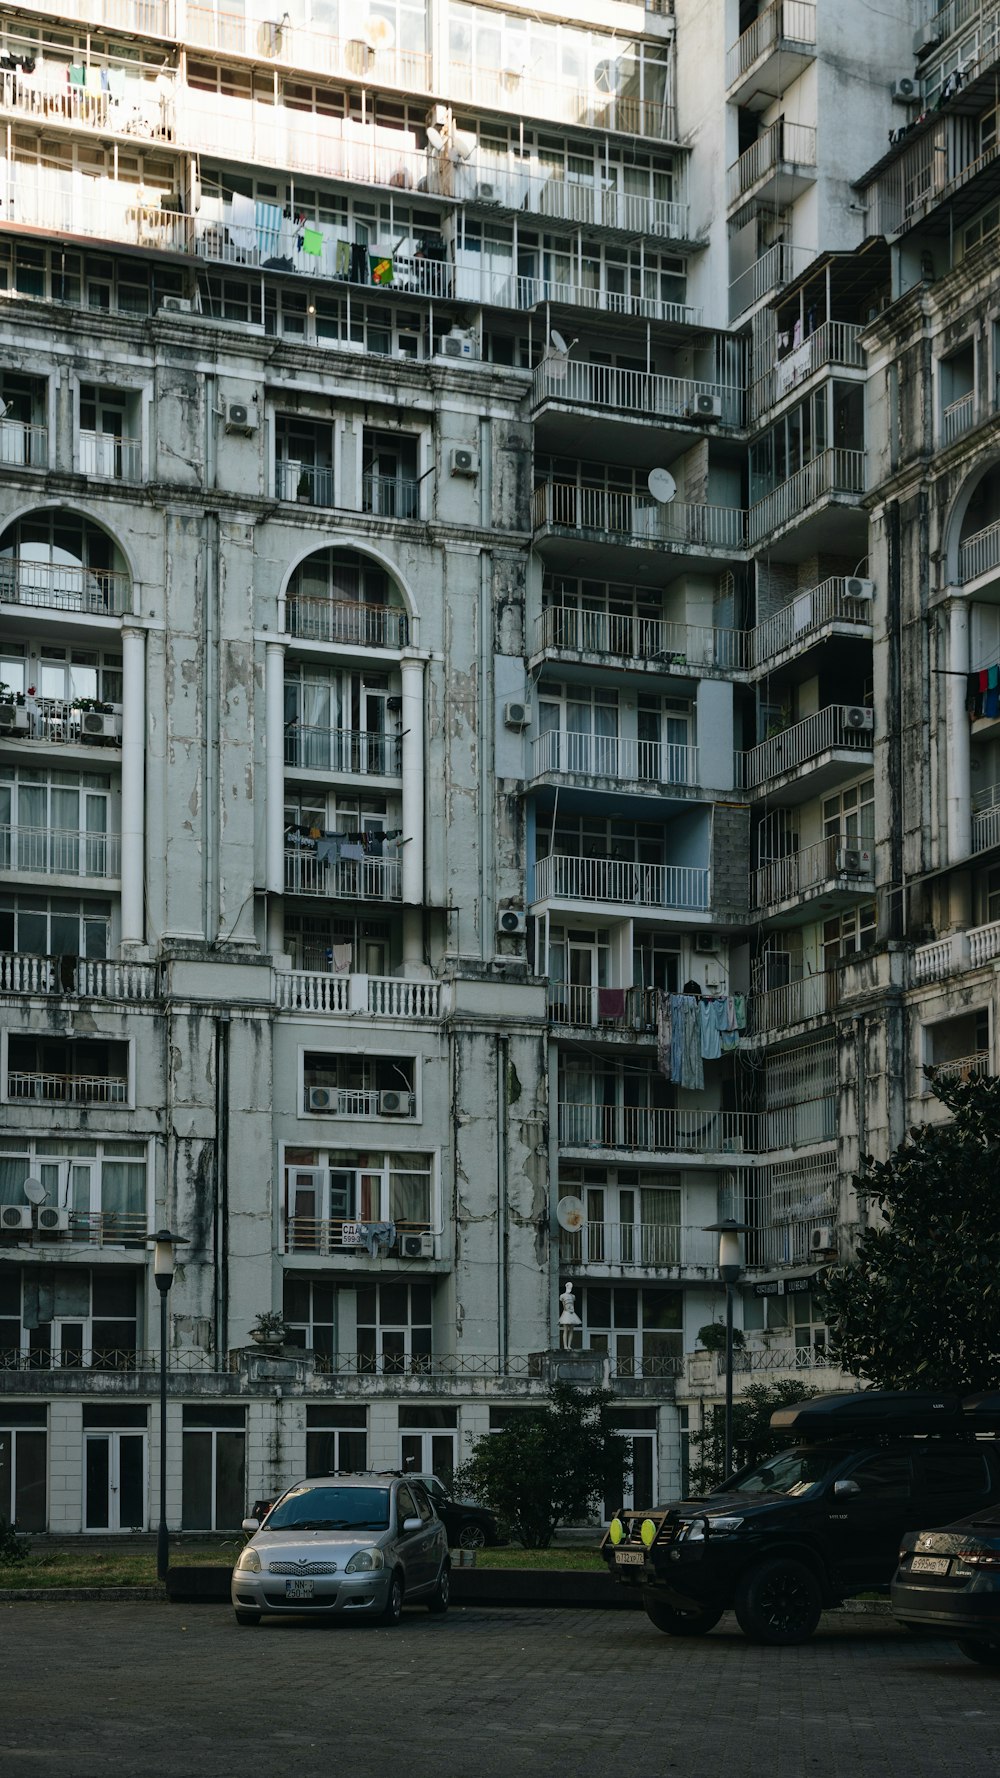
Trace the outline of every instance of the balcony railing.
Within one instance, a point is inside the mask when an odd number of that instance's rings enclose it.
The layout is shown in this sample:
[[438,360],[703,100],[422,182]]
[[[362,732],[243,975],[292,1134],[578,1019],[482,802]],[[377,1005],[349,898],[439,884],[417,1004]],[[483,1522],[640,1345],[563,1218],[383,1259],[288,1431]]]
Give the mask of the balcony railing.
[[48,426],[31,424],[15,420],[3,420],[0,424],[0,465],[7,467],[25,467],[48,468]]
[[[704,425],[706,418],[717,418],[732,426],[742,423],[743,390],[719,384],[603,366],[575,359],[550,355],[542,360],[533,373],[532,399],[536,407],[546,400],[595,407],[605,419],[620,414],[692,420]],[[698,403],[718,404],[718,414],[704,414]]]
[[[291,1212],[286,1202],[283,1217],[283,1242],[281,1250],[288,1253],[310,1253],[320,1256],[347,1253],[362,1259],[368,1257],[365,1230],[370,1227],[377,1228],[385,1225],[367,1223],[359,1219],[336,1219],[299,1215]],[[427,1222],[396,1222],[397,1252],[399,1237],[409,1233],[428,1233],[430,1226]],[[386,1253],[386,1247],[380,1243],[379,1252]],[[387,1252],[394,1252],[391,1245]]]
[[970,929],[967,935],[969,946],[970,963],[973,968],[992,960],[1000,954],[1000,922],[991,922],[977,928]]
[[549,482],[534,489],[533,520],[536,529],[549,526],[577,531],[593,530],[606,532],[632,543],[658,542],[687,547],[722,549],[728,553],[739,552],[745,547],[745,516],[741,509],[679,502],[659,503],[644,495],[565,482]]
[[111,999],[133,1002],[148,1002],[156,998],[157,986],[155,965],[68,956],[50,957],[0,953],[0,993],[49,994],[74,995],[82,998]]
[[[63,1350],[57,1356],[41,1351],[27,1351],[17,1347],[0,1347],[0,1371],[19,1371],[24,1372],[86,1369],[103,1371],[160,1373],[161,1355],[157,1350],[139,1351],[129,1346],[114,1347],[103,1346]],[[197,1347],[169,1348],[166,1358],[166,1368],[171,1372],[210,1372],[216,1367],[213,1355]]]
[[822,1016],[835,1005],[835,989],[833,976],[822,973],[756,992],[750,998],[750,1021],[754,1036],[782,1030],[807,1020]]
[[941,429],[942,443],[945,447],[973,427],[975,421],[975,391],[969,390],[945,406],[942,411]]
[[579,984],[551,982],[547,994],[548,1017],[553,1024],[578,1026],[611,1031],[652,1033],[656,1028],[656,991],[650,988],[632,987],[625,989],[602,988]]
[[643,1271],[669,1267],[716,1268],[718,1261],[717,1246],[713,1249],[712,1237],[701,1228],[671,1223],[655,1224],[628,1224],[589,1221],[577,1232],[560,1231],[559,1258],[562,1266],[625,1268]]
[[729,285],[729,311],[731,320],[735,320],[747,310],[793,280],[814,256],[810,251],[780,241],[768,249]]
[[[105,32],[120,31],[163,38],[174,38],[176,34],[176,16],[174,0],[61,0],[58,16],[95,25]],[[49,0],[24,0],[25,10],[51,15],[53,10]]]
[[76,830],[25,827],[12,824],[0,825],[0,870],[39,874],[55,874],[83,878],[115,879],[120,876],[120,835],[107,833],[82,833]]
[[[148,1217],[143,1213],[129,1213],[114,1211],[88,1212],[69,1210],[68,1227],[61,1229],[36,1228],[32,1231],[20,1231],[21,1240],[31,1236],[38,1246],[48,1247],[54,1243],[86,1244],[97,1247],[145,1246],[148,1239]],[[0,1368],[4,1368],[1,1357]]]
[[[259,226],[233,219],[231,205],[223,206],[213,220],[205,205],[199,218],[192,222],[192,241],[183,249],[207,261],[247,269],[262,266],[275,257],[292,262],[292,271],[307,275],[311,281],[335,282],[339,290],[370,293],[378,288],[367,276],[352,281],[339,265],[335,235],[326,233],[321,254],[317,257],[297,245],[302,231],[297,231],[287,243],[282,228],[263,222]],[[403,255],[390,245],[370,248],[367,258],[369,268],[372,257],[392,260],[392,282],[385,287],[396,293],[445,298],[453,296],[455,271],[453,264],[416,255]],[[494,299],[483,296],[478,300],[495,300],[508,307],[511,303],[509,275],[499,286],[501,294]]]
[[974,794],[972,805],[972,849],[974,853],[986,850],[1000,844],[1000,784],[995,784],[984,788]]
[[23,120],[46,127],[64,125],[102,135],[135,137],[143,141],[174,140],[174,102],[171,76],[164,70],[162,78],[167,90],[154,90],[153,82],[132,76],[129,65],[116,60],[108,65],[108,72],[120,81],[120,88],[95,91],[88,87],[67,84],[65,63],[39,59],[31,76],[17,68],[0,72],[0,112],[18,121]]
[[75,1075],[54,1073],[9,1071],[7,1077],[7,1093],[10,1101],[30,1101],[51,1104],[126,1104],[128,1095],[128,1082],[124,1077]]
[[829,365],[858,369],[864,369],[864,354],[859,343],[862,328],[858,325],[835,321],[830,321],[823,324],[800,345],[781,358],[751,386],[750,411],[752,418],[758,418],[774,404],[819,370]]
[[727,85],[731,86],[745,74],[757,60],[785,41],[815,46],[816,40],[815,5],[803,0],[773,0],[727,52]]
[[851,625],[870,633],[872,621],[872,602],[849,596],[847,590],[849,582],[844,577],[833,577],[812,588],[801,591],[791,601],[748,633],[750,648],[750,664],[755,667],[768,662],[787,649],[799,645],[832,623]]
[[[779,1341],[768,1347],[753,1347],[734,1354],[734,1369],[740,1373],[776,1373],[839,1369],[829,1353],[822,1347],[798,1346],[789,1342]],[[718,1354],[717,1375],[725,1375],[724,1354]],[[802,1257],[807,1259],[808,1253],[804,1252]]]
[[541,651],[588,653],[613,657],[630,662],[654,662],[666,670],[674,668],[741,670],[748,664],[748,642],[752,633],[709,626],[690,625],[645,616],[553,605],[546,607],[536,621],[536,650]]
[[688,745],[629,739],[612,736],[551,730],[536,737],[531,744],[531,777],[536,778],[546,774],[595,776],[621,781],[634,781],[690,787],[698,783],[698,749]]
[[675,1110],[595,1104],[586,1105],[562,1102],[559,1106],[559,1142],[564,1148],[620,1148],[653,1152],[731,1155],[756,1152],[760,1144],[763,1123],[759,1114],[696,1109]]
[[972,1080],[986,1078],[992,1073],[990,1051],[978,1051],[972,1054],[928,1065],[928,1084],[925,1090],[929,1090],[929,1080],[938,1079],[959,1083],[966,1083]]
[[866,488],[866,453],[861,451],[832,447],[825,450],[763,498],[752,505],[747,516],[750,545],[760,544],[772,532],[800,516],[821,499],[836,494],[860,495]]
[[872,751],[874,730],[865,721],[861,706],[829,705],[736,757],[738,788],[752,789],[809,763],[830,750]]
[[444,990],[439,982],[390,977],[375,977],[307,971],[293,971],[276,975],[276,1006],[285,1010],[333,1015],[364,1011],[377,1018],[395,1018],[409,1020],[440,1018],[444,1009]]
[[832,834],[814,844],[781,858],[766,860],[750,874],[750,904],[756,908],[775,906],[825,884],[835,882],[842,888],[863,891],[872,889],[874,878],[873,837]]
[[366,474],[362,477],[362,511],[383,518],[414,520],[420,518],[420,482],[415,478]]
[[288,23],[259,22],[257,18],[189,0],[186,10],[186,42],[226,54],[257,58],[264,56],[270,62],[306,70],[317,76],[330,76],[426,92],[430,90],[430,59],[424,52],[387,44],[372,49],[363,38],[343,39]]
[[401,882],[400,865],[397,859],[366,857],[359,861],[342,858],[328,865],[316,852],[302,849],[290,849],[285,851],[285,891],[291,894],[343,900],[396,901],[401,900]]
[[277,499],[291,501],[317,507],[328,508],[335,506],[333,475],[333,466],[308,464],[280,458],[275,461],[275,491]]
[[288,597],[286,621],[289,633],[299,639],[326,643],[398,650],[407,646],[409,639],[409,623],[407,615],[395,607],[318,597],[299,592]]
[[122,737],[122,713],[120,707],[109,706],[94,710],[83,710],[72,702],[47,698],[33,698],[20,704],[6,701],[0,705],[0,737],[78,746],[120,746]]
[[1000,520],[997,520],[962,541],[959,551],[959,579],[961,584],[965,584],[1000,566]]
[[113,435],[105,432],[81,431],[79,435],[79,472],[92,477],[133,483],[141,480],[141,444],[137,438]]
[[655,865],[604,859],[555,855],[538,860],[534,868],[533,901],[582,901],[697,911],[705,911],[710,903],[710,873],[707,868]]
[[191,250],[192,219],[177,211],[148,202],[143,187],[105,178],[93,179],[64,170],[38,168],[32,173],[25,167],[18,170],[25,175],[9,182],[6,220],[45,230],[53,234],[118,241],[135,246],[188,254]]
[[816,164],[816,130],[812,127],[780,119],[762,133],[728,170],[728,200],[731,205],[743,198],[769,174],[786,165],[814,168]]
[[446,76],[449,97],[496,110],[511,111],[520,116],[546,120],[547,124],[563,123],[590,128],[605,129],[658,141],[676,140],[676,120],[673,106],[661,100],[645,100],[616,94],[574,89],[560,82],[535,77],[533,73],[469,65],[453,61],[448,64]]
[[108,570],[34,561],[26,558],[4,557],[0,559],[0,601],[105,616],[120,616],[130,613],[132,598],[130,578],[127,574]]
[[399,777],[401,769],[401,740],[399,736],[295,724],[285,730],[285,765],[294,768],[376,777]]

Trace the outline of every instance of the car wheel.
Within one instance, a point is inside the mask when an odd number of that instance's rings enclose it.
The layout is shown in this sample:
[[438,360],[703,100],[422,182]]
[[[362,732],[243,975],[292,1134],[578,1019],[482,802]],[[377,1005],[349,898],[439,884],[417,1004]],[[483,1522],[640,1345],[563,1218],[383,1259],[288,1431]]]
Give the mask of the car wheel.
[[259,1625],[261,1616],[260,1612],[252,1610],[235,1610],[235,1617],[237,1625],[244,1627],[254,1627]]
[[442,1566],[437,1586],[428,1603],[429,1612],[436,1615],[443,1615],[448,1609],[450,1598],[450,1564],[446,1559]]
[[658,1630],[673,1636],[688,1637],[705,1635],[713,1629],[723,1615],[721,1610],[686,1611],[677,1609],[648,1592],[643,1593],[643,1603],[647,1617]]
[[403,1587],[401,1577],[398,1572],[394,1572],[391,1578],[389,1592],[386,1604],[380,1617],[379,1622],[386,1627],[392,1627],[397,1626],[401,1618],[403,1595]]
[[967,1658],[977,1663],[989,1666],[1000,1665],[1000,1641],[960,1639],[957,1645],[962,1654]]
[[753,1641],[772,1646],[787,1646],[807,1641],[817,1627],[822,1609],[822,1598],[819,1583],[813,1571],[802,1562],[789,1558],[775,1558],[753,1569],[740,1581],[735,1600],[736,1615],[742,1631]]
[[486,1543],[486,1533],[482,1525],[472,1521],[465,1521],[459,1526],[458,1541],[459,1547],[466,1550],[477,1550],[483,1548]]

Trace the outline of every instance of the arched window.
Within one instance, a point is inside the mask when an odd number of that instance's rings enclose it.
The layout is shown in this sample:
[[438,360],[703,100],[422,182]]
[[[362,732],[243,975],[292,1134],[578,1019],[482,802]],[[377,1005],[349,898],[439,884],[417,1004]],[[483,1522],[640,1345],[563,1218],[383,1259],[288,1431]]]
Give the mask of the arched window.
[[0,539],[0,598],[15,603],[102,615],[122,615],[131,609],[131,581],[122,553],[109,534],[93,521],[58,509],[45,509],[25,515],[7,528]]
[[290,580],[287,598],[287,627],[292,635],[306,640],[394,649],[405,647],[409,639],[409,623],[400,587],[382,565],[354,550],[333,548],[316,552],[301,563]]

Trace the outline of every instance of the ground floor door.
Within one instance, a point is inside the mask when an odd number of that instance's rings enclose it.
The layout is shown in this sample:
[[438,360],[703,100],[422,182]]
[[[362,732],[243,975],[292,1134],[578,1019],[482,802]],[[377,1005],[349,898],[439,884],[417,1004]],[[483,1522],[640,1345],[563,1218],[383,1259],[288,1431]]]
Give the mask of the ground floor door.
[[118,1533],[146,1529],[147,1471],[147,1442],[145,1432],[94,1431],[85,1433],[84,1530]]
[[449,1431],[439,1432],[421,1432],[401,1433],[401,1468],[418,1474],[435,1474],[446,1487],[450,1487],[456,1463],[457,1443],[457,1433]]
[[615,1428],[624,1432],[631,1445],[631,1475],[627,1477],[623,1499],[606,1499],[603,1510],[603,1519],[606,1524],[621,1505],[627,1508],[641,1508],[657,1505],[657,1492],[656,1435],[654,1431],[629,1432],[624,1428]]

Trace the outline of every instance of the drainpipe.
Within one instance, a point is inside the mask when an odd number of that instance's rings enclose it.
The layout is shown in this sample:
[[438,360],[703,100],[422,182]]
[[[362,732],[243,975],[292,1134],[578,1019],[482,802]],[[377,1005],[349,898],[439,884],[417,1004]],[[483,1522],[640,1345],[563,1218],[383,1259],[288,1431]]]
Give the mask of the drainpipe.
[[230,1013],[224,1010],[217,1017],[215,1027],[215,1171],[214,1250],[215,1272],[215,1345],[217,1365],[224,1368],[228,1347],[229,1261],[229,1194],[228,1187],[229,1055]]

